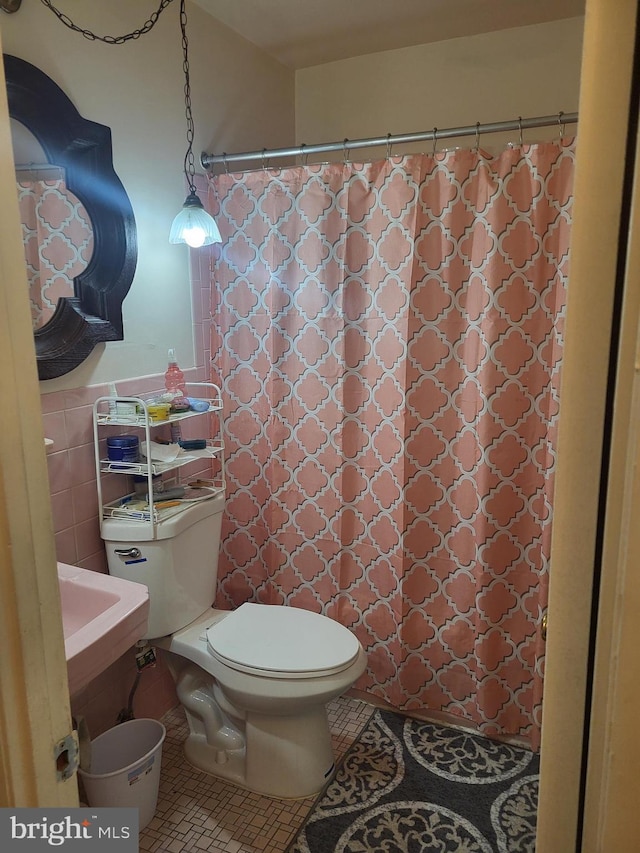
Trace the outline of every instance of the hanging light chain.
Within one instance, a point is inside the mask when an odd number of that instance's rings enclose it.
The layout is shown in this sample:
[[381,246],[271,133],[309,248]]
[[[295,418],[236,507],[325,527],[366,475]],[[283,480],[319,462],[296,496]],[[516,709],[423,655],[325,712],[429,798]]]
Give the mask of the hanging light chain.
[[[188,146],[184,162],[184,169],[191,192],[195,192],[196,188],[194,183],[195,169],[195,160],[193,152],[194,132],[194,125],[192,113],[188,53],[188,40],[186,31],[187,19],[185,4],[185,0],[180,0],[180,21],[182,40],[183,59],[185,108]],[[79,33],[88,40],[101,42],[115,45],[136,39],[150,31],[157,22],[162,12],[174,0],[161,0],[157,10],[150,17],[143,26],[133,32],[118,36],[100,36],[75,24],[70,17],[56,7],[51,0],[40,0],[44,5],[57,16],[60,21],[71,30]]]
[[187,18],[185,6],[185,0],[180,0],[180,21],[182,37],[183,61],[183,68],[185,80],[184,86],[185,106],[185,113],[187,129],[187,139],[188,145],[184,161],[184,170],[189,186],[190,192],[196,192],[196,187],[194,182],[195,168],[195,162],[193,153],[194,131],[195,131],[191,104],[190,75],[188,52],[188,41],[186,29],[187,23]]
[[64,13],[54,6],[51,0],[40,0],[44,5],[57,16],[60,21],[70,29],[81,34],[87,39],[91,41],[100,41],[109,44],[117,45],[122,44],[130,40],[134,40],[150,31],[156,23],[164,9],[174,1],[172,0],[160,0],[160,4],[158,8],[140,28],[130,33],[119,36],[100,36],[87,29],[82,28],[77,25]]

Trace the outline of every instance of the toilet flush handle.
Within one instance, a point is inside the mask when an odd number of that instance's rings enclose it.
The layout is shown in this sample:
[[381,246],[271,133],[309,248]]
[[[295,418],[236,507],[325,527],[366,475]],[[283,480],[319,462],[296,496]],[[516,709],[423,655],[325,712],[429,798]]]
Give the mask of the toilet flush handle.
[[140,549],[136,547],[125,549],[115,549],[114,553],[119,556],[122,561],[133,560],[139,559],[141,557],[141,553]]

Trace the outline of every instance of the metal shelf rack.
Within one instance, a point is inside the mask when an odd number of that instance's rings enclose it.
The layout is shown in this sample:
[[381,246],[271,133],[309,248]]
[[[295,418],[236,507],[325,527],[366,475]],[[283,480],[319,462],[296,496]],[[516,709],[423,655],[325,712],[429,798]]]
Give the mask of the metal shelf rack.
[[[164,394],[163,390],[137,396],[111,395],[98,398],[93,405],[93,423],[96,475],[100,520],[115,518],[138,525],[143,524],[150,527],[147,538],[154,539],[156,526],[160,523],[188,511],[200,502],[225,492],[225,467],[221,389],[212,383],[186,382],[187,396],[209,403],[206,410],[171,414],[167,419],[155,420],[149,415],[149,406]],[[159,445],[153,439],[176,423],[185,428],[201,423],[204,418],[207,425],[205,447],[195,450],[182,450],[164,438],[161,447],[169,448],[168,459],[152,458]],[[133,462],[108,459],[106,449],[106,437],[123,431],[139,434],[139,446],[148,454]],[[146,489],[140,494],[130,490],[113,500],[105,501],[105,479],[107,475],[147,477]],[[187,472],[184,498],[163,499],[162,492],[154,491],[154,478],[169,474],[168,488],[181,484],[182,471]],[[195,467],[200,472],[195,476],[191,473]],[[208,475],[201,473],[201,469],[209,469]]]

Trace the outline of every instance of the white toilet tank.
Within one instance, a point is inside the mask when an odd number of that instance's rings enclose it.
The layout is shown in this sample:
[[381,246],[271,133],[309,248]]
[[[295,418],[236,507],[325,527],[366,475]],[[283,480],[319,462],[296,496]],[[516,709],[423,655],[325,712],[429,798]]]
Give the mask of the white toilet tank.
[[221,523],[224,506],[224,495],[218,495],[210,499],[195,503],[176,516],[159,522],[156,526],[154,538],[149,540],[150,525],[117,518],[107,518],[102,521],[101,534],[105,542],[109,571],[111,575],[144,584],[149,588],[150,608],[146,638],[152,639],[171,634],[187,625],[212,606],[216,592]]

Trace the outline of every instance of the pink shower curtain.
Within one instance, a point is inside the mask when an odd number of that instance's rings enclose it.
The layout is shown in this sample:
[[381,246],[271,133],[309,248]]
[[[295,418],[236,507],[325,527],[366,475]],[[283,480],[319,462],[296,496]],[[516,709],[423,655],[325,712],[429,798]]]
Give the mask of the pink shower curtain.
[[493,158],[477,150],[409,156],[367,164],[329,164],[212,177],[208,199],[224,239],[214,261],[212,356],[225,396],[228,492],[219,575],[219,606],[235,606],[246,600],[287,604],[322,612],[354,630],[368,654],[368,669],[356,686],[402,709],[444,712],[491,734],[517,734],[539,744],[544,650],[539,624],[546,605],[574,151],[571,141],[510,148]]
[[38,328],[46,324],[53,315],[59,298],[74,296],[74,279],[87,267],[93,252],[93,233],[89,216],[83,205],[67,188],[63,176],[44,179],[28,172],[19,177],[17,184],[33,326]]

